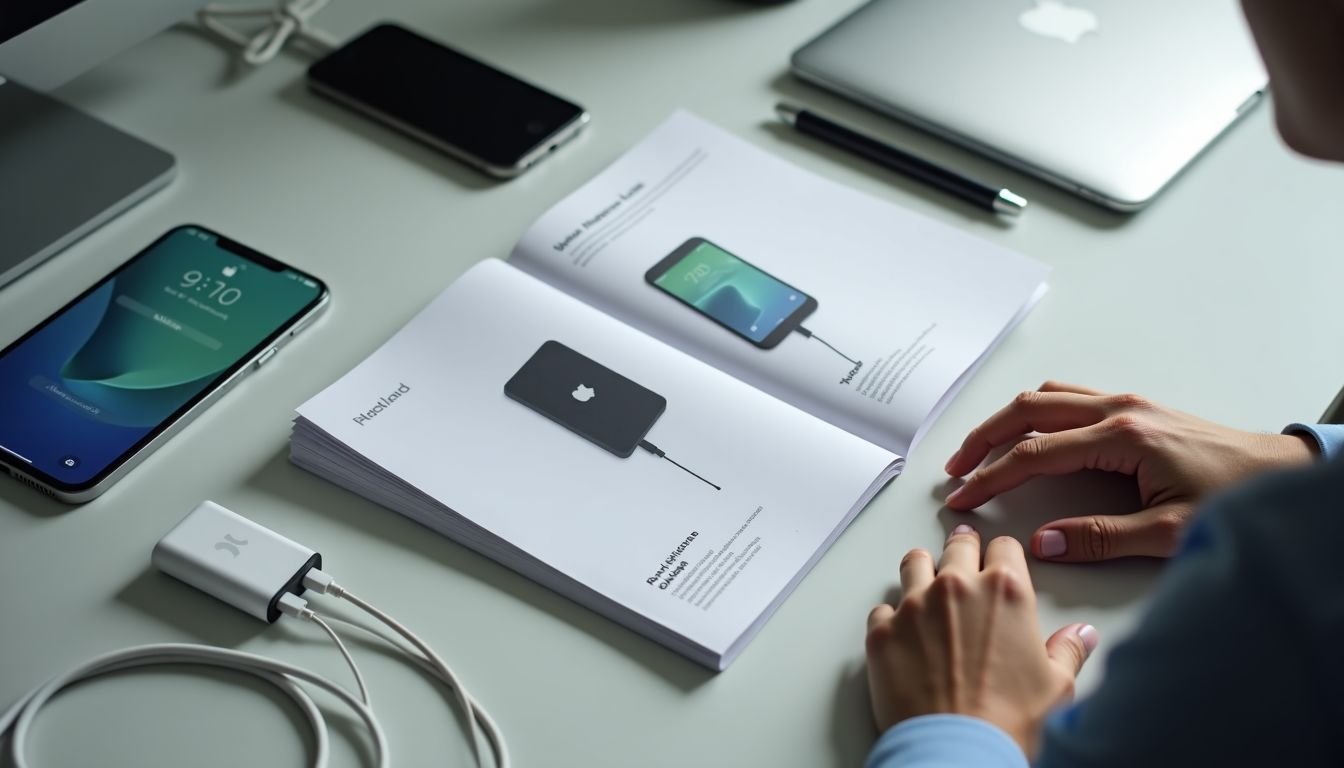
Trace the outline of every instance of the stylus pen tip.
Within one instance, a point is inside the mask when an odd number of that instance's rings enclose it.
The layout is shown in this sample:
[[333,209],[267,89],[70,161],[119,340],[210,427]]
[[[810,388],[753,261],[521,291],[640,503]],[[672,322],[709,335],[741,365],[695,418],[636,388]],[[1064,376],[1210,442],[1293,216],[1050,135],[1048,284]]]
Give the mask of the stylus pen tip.
[[1001,189],[994,200],[993,205],[995,212],[1010,216],[1016,216],[1021,214],[1024,209],[1028,206],[1028,201],[1024,198],[1006,189]]

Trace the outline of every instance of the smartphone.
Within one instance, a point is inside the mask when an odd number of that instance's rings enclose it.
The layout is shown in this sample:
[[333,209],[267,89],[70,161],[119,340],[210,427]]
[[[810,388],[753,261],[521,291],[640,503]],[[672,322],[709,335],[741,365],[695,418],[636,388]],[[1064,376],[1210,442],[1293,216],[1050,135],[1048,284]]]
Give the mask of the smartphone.
[[247,373],[263,365],[328,304],[328,290],[319,279],[201,226],[183,225],[167,233],[0,352],[0,468],[27,485],[66,502],[83,502],[99,495],[204,410]]
[[309,67],[307,76],[310,89],[424,142],[495,177],[510,178],[521,173],[578,134],[589,118],[582,107],[400,26],[388,23],[377,25]]
[[799,326],[819,305],[815,299],[704,238],[692,237],[646,272],[645,278],[647,282],[763,350],[773,348]]

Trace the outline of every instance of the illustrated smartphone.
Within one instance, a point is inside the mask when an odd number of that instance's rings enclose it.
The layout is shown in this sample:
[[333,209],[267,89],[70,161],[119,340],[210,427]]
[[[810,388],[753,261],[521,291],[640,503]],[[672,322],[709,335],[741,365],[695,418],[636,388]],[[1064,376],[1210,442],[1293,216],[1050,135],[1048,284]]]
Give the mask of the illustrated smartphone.
[[667,407],[665,398],[558,342],[551,340],[544,343],[503,387],[507,396],[621,458],[630,457]]
[[812,297],[781,281],[737,256],[703,238],[693,237],[656,264],[644,275],[647,282],[760,348],[769,349],[776,346],[818,307],[817,301]]
[[100,494],[205,409],[248,372],[267,362],[328,303],[328,290],[320,280],[198,225],[175,227],[0,353],[0,467],[23,483],[66,502],[82,502]]
[[514,177],[575,136],[590,118],[580,106],[397,25],[386,23],[377,25],[309,67],[308,84],[316,92],[386,124],[496,177]]

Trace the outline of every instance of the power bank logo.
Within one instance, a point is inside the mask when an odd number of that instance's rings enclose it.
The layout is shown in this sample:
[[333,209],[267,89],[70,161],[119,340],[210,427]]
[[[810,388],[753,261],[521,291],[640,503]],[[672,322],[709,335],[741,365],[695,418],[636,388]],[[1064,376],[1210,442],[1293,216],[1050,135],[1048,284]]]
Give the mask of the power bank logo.
[[580,402],[586,402],[592,399],[595,395],[595,389],[581,384],[579,384],[577,388],[573,391],[572,396],[574,399]]
[[215,543],[214,549],[218,551],[227,551],[235,558],[240,555],[239,547],[248,545],[248,541],[244,539],[236,539],[225,533],[223,541]]

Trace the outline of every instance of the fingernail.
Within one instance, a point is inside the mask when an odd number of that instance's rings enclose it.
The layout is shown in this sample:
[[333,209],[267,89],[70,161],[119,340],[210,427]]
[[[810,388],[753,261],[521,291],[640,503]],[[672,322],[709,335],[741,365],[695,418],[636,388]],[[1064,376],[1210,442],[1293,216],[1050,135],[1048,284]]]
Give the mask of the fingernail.
[[954,536],[961,534],[974,534],[975,530],[972,526],[965,524],[958,524],[948,536],[949,541]]
[[948,494],[945,499],[945,504],[953,504],[958,498],[962,496],[966,485],[961,485]]
[[1039,542],[1039,549],[1041,556],[1049,558],[1058,557],[1067,553],[1067,541],[1065,535],[1060,531],[1051,529],[1043,532],[1040,537]]
[[960,451],[958,450],[948,459],[945,465],[944,470],[949,474],[951,474],[951,468],[959,455]]
[[1094,626],[1089,624],[1083,626],[1077,630],[1077,635],[1082,641],[1086,652],[1090,655],[1095,649],[1099,642],[1099,634]]

